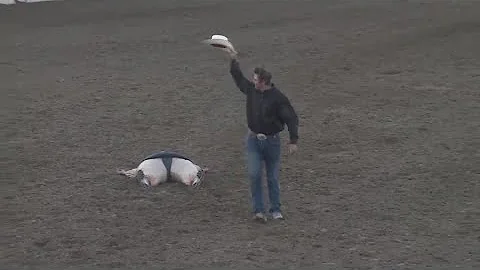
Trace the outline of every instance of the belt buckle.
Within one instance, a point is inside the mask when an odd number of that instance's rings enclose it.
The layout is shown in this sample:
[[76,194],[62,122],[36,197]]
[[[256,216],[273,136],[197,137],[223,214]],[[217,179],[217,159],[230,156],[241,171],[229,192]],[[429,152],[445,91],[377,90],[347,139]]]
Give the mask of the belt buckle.
[[259,133],[257,134],[256,135],[257,139],[262,140],[266,140],[267,138],[267,136],[265,134]]

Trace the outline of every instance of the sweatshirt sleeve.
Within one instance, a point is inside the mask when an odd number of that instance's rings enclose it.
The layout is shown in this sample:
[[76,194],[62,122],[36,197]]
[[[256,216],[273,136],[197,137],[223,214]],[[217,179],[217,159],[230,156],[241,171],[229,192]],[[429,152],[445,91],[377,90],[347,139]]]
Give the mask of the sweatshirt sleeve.
[[298,132],[299,120],[297,115],[291,103],[287,97],[282,94],[280,98],[279,106],[279,111],[280,117],[284,123],[286,123],[289,132],[290,142],[292,144],[296,144],[299,138]]
[[254,84],[246,78],[241,70],[240,67],[238,60],[234,59],[232,59],[230,63],[230,73],[232,76],[236,85],[240,90],[242,92],[245,94],[249,91],[254,87]]

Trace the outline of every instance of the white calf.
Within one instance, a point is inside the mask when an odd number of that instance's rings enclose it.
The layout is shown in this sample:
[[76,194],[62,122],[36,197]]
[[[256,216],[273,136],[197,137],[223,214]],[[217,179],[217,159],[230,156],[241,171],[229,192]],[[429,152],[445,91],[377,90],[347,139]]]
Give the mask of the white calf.
[[[143,173],[143,177],[141,183],[146,187],[156,186],[162,183],[169,182],[180,182],[188,186],[197,186],[203,179],[208,169],[200,167],[187,158],[185,158],[175,153],[161,152],[162,153],[155,154],[145,159],[135,168],[128,170],[121,169],[116,172],[120,174],[134,179],[141,171]],[[171,163],[168,162],[169,157]],[[167,160],[163,161],[165,157]]]

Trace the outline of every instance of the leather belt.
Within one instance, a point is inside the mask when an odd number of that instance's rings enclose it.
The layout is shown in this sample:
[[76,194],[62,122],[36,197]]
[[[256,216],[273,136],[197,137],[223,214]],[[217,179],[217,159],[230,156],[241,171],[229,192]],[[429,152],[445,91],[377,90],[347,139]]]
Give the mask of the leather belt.
[[275,138],[277,135],[278,134],[269,135],[261,133],[256,133],[250,130],[249,129],[249,134],[252,136],[256,137],[259,140],[265,140],[269,137],[271,137]]

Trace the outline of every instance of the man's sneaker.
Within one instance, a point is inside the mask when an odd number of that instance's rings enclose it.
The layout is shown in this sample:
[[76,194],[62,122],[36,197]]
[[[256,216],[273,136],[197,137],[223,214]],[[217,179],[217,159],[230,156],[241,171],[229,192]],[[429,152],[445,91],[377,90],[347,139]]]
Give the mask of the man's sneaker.
[[263,222],[263,223],[267,222],[267,217],[262,213],[256,213],[254,216],[254,220],[257,221]]
[[282,220],[284,219],[283,215],[279,212],[273,212],[272,214],[272,218],[275,220]]

